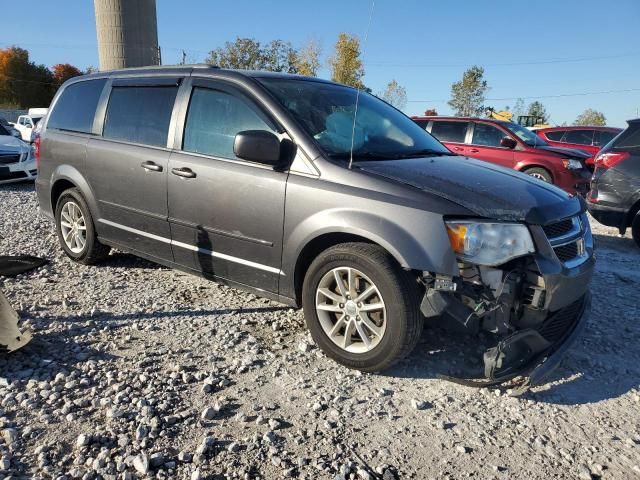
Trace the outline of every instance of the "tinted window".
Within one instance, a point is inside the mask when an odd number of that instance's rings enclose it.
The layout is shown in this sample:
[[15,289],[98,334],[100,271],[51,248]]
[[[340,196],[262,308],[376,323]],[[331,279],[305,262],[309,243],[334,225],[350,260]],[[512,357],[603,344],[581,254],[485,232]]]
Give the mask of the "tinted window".
[[99,79],[78,82],[70,85],[64,89],[56,103],[46,127],[79,132],[91,133],[96,109],[101,94],[107,79]]
[[236,134],[245,130],[265,130],[275,132],[246,101],[230,94],[216,90],[201,88],[195,88],[192,94],[186,122],[183,145],[183,150],[186,151],[233,159],[237,158],[234,153],[233,147]]
[[103,135],[106,138],[162,147],[166,146],[170,119],[177,91],[177,86],[160,86],[156,87],[113,87],[107,109]]
[[421,128],[426,129],[426,128],[428,124],[428,120],[414,120],[415,123],[421,127]]
[[0,125],[0,136],[9,136],[10,134],[10,133],[1,123]]
[[547,132],[543,134],[550,140],[555,141],[561,141],[562,138],[565,132],[566,131],[550,131],[552,132]]
[[472,144],[495,147],[500,147],[500,142],[506,135],[504,132],[492,125],[480,123],[475,123]]
[[468,122],[440,121],[434,121],[432,127],[431,134],[437,138],[440,142],[449,142],[464,143],[467,130]]
[[583,145],[591,145],[593,138],[593,130],[568,130],[562,141],[566,143],[571,143]]
[[633,150],[635,151],[640,150],[640,123],[632,123],[617,139],[613,146],[614,150]]
[[599,134],[599,141],[593,142],[598,145],[603,146],[610,142],[614,138],[618,135],[619,132],[601,131],[600,132],[596,132],[595,139],[597,140]]

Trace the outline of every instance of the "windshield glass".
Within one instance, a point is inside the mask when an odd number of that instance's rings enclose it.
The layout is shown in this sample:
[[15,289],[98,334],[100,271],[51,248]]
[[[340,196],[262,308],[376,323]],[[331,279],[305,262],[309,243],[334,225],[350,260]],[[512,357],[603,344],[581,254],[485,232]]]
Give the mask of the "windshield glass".
[[10,132],[1,124],[0,125],[0,136],[10,136]]
[[356,119],[355,132],[353,127],[357,90],[352,88],[340,85],[304,80],[273,78],[259,78],[264,85],[316,141],[329,157],[340,159],[349,159],[353,140],[353,150],[354,160],[379,160],[429,155],[453,155],[450,151],[405,115],[377,98],[365,92],[360,92]]
[[548,144],[536,134],[530,130],[518,124],[510,122],[505,122],[504,126],[510,130],[516,135],[525,143],[530,146],[547,146]]

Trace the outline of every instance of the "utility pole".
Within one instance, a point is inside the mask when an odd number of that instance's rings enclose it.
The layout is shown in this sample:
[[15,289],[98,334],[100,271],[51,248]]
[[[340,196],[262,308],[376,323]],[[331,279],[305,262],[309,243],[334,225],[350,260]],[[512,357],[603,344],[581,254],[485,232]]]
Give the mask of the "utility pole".
[[181,64],[184,65],[185,65],[186,61],[186,57],[187,55],[185,51],[183,49],[182,51],[182,59]]

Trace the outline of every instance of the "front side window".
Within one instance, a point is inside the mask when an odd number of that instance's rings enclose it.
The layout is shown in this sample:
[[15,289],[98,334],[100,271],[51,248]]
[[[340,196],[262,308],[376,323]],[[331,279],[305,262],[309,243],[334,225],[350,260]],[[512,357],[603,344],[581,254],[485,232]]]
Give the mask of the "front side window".
[[524,142],[526,145],[535,147],[538,146],[547,146],[548,144],[541,138],[533,132],[527,128],[515,123],[511,122],[502,122],[501,125],[517,136],[520,140]]
[[184,151],[203,154],[230,159],[236,159],[234,152],[234,145],[235,137],[239,132],[247,130],[267,130],[276,133],[272,127],[243,99],[222,91],[205,88],[195,87],[193,91],[189,105],[184,134],[183,147]]
[[47,128],[86,133],[91,133],[93,127],[94,117],[99,99],[107,79],[97,79],[78,82],[67,86],[61,94],[54,107],[47,124]]
[[161,147],[166,147],[169,125],[178,87],[174,86],[132,87],[113,87],[107,109],[103,134],[104,138]]
[[592,145],[593,137],[593,130],[569,130],[564,137],[563,141],[566,143],[570,143],[582,145]]
[[492,125],[481,123],[475,123],[472,144],[493,147],[501,147],[500,142],[506,135],[503,131]]
[[414,156],[423,156],[429,153],[444,155],[452,155],[449,151],[428,133],[408,117],[384,102],[365,92],[357,93],[356,89],[341,85],[317,81],[275,78],[257,78],[283,106],[329,157],[339,160],[349,160],[353,151],[353,158],[358,161],[396,159]]

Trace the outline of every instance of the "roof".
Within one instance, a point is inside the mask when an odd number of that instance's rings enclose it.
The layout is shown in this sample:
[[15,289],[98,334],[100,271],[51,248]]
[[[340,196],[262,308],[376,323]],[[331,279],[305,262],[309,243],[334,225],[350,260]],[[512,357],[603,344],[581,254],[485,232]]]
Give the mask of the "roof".
[[515,123],[513,122],[509,122],[505,120],[501,120],[492,118],[482,117],[475,117],[453,116],[412,116],[411,118],[414,120],[444,120],[467,121],[481,121],[485,122],[508,123]]
[[624,130],[616,127],[598,126],[588,126],[590,125],[577,126],[573,126],[566,126],[546,127],[540,128],[536,130],[541,132],[563,130],[582,130],[587,129],[601,131],[614,131],[618,132]]

